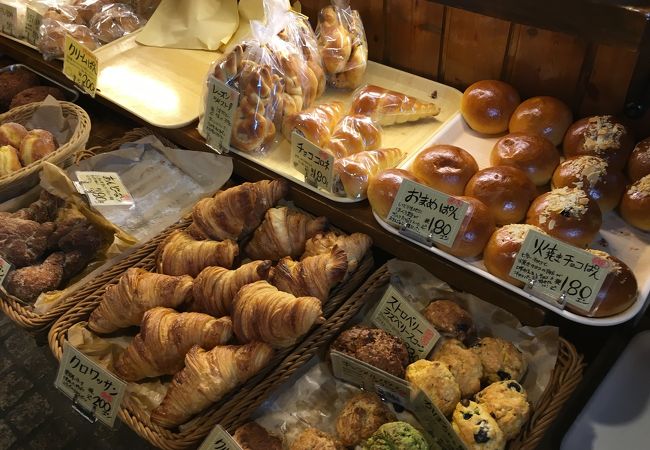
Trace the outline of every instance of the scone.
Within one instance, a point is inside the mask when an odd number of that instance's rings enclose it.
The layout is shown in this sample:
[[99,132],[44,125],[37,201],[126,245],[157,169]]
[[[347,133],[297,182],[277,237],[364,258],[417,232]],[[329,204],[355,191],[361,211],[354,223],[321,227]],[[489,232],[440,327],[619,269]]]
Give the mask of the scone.
[[290,448],[290,450],[345,450],[345,448],[339,440],[332,436],[315,428],[307,428],[295,439]]
[[471,349],[481,360],[483,367],[483,379],[484,383],[489,384],[499,381],[508,380],[514,380],[521,381],[527,369],[527,362],[522,352],[514,346],[511,342],[498,338],[488,337],[484,337],[477,342]]
[[237,428],[233,436],[234,440],[238,443],[242,450],[282,450],[282,440],[277,437],[272,435],[264,428],[255,422],[249,422]]
[[389,423],[383,425],[367,440],[361,446],[361,450],[428,450],[429,446],[423,435],[411,425],[405,422],[398,421]]
[[450,416],[453,411],[456,404],[460,401],[461,397],[460,388],[453,375],[445,363],[438,361],[419,360],[407,366],[406,371],[405,379],[424,392],[425,395],[432,401],[445,416]]
[[453,429],[465,444],[469,450],[499,450],[505,448],[506,440],[503,433],[495,419],[491,416],[489,412],[483,405],[467,400],[464,400],[457,405],[453,413],[452,424]]
[[530,406],[527,400],[527,394],[525,390],[517,381],[510,380],[493,383],[478,393],[475,398],[476,402],[486,407],[495,419],[507,440],[515,438],[519,433],[524,424],[527,422],[530,416]]
[[396,420],[395,416],[388,406],[382,402],[376,394],[367,392],[363,392],[355,396],[348,400],[339,414],[336,423],[336,428],[337,434],[342,443],[347,447],[352,447],[357,445],[369,437],[382,425]]
[[446,337],[457,339],[467,344],[473,339],[476,333],[473,321],[469,313],[453,301],[449,300],[435,300],[430,303],[423,312],[424,317],[429,321],[440,334]]
[[480,358],[473,352],[456,339],[449,339],[442,343],[433,355],[432,360],[436,361],[440,361],[447,365],[459,386],[461,394],[461,398],[469,398],[478,392],[481,387],[481,380],[483,376],[483,367]]

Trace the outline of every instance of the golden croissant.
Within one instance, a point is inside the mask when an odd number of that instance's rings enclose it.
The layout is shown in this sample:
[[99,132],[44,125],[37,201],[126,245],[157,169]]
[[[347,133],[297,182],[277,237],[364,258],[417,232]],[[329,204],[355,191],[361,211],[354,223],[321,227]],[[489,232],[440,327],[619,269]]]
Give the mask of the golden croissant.
[[217,241],[207,240],[195,240],[188,232],[177,230],[167,237],[160,246],[157,262],[158,272],[170,275],[188,275],[195,277],[206,267],[211,266],[232,267],[235,259],[239,252],[239,246],[232,240]]
[[235,336],[242,342],[261,341],[265,342],[276,348],[286,347],[292,345],[316,323],[322,319],[321,301],[314,297],[296,297],[292,294],[280,291],[266,281],[259,281],[246,285],[240,289],[234,300],[232,317]]
[[185,357],[185,367],[175,375],[171,384],[161,404],[152,411],[151,418],[152,423],[168,428],[175,427],[188,421],[192,416],[218,401],[230,391],[253,376],[269,363],[273,355],[273,349],[267,344],[260,342],[252,342],[246,345],[236,346],[217,346],[208,352],[197,346],[192,347]]
[[321,302],[325,302],[329,296],[329,292],[334,285],[343,279],[346,274],[348,266],[346,252],[335,246],[329,253],[306,257],[298,262],[288,257],[281,259],[273,270],[271,275],[270,282],[279,289],[299,297],[305,296],[318,298]]
[[348,274],[355,272],[359,264],[372,245],[372,239],[368,235],[361,233],[354,233],[350,235],[338,235],[332,231],[324,234],[320,233],[307,241],[305,247],[305,251],[302,256],[303,259],[312,256],[328,253],[336,246],[345,251],[348,263],[347,270]]
[[366,197],[369,180],[381,171],[394,167],[406,154],[397,148],[383,148],[383,149],[364,151],[336,160],[334,164],[334,180],[333,184],[335,193],[354,198]]
[[260,280],[267,279],[271,266],[271,261],[255,261],[245,264],[234,270],[230,270],[220,267],[207,267],[195,278],[193,289],[193,299],[189,306],[189,310],[208,313],[217,316],[231,314],[233,299],[242,286]]
[[191,312],[179,313],[169,308],[158,307],[148,310],[144,315],[139,332],[126,349],[117,359],[114,365],[115,372],[118,376],[127,381],[136,381],[146,378],[159,376],[165,374],[174,374],[184,367],[184,359],[187,352],[195,345],[208,350],[216,346],[227,343],[232,337],[232,322],[230,317],[223,317],[218,319],[206,314]]
[[285,256],[298,257],[303,253],[306,240],[318,233],[324,231],[327,226],[327,220],[324,216],[312,219],[302,213],[290,210],[284,206],[280,208],[272,208],[268,210],[262,223],[255,231],[252,238],[245,248],[245,252],[253,260],[269,260],[276,261]]
[[171,276],[162,274],[152,273],[140,268],[129,268],[120,278],[118,283],[107,287],[100,303],[90,315],[88,325],[91,330],[100,333],[110,333],[119,329],[141,324],[145,311],[158,306],[176,308],[191,298],[193,279],[188,276]]
[[408,95],[373,85],[368,85],[356,92],[353,97],[350,113],[370,116],[381,125],[385,126],[418,120],[438,115],[440,111],[440,107],[433,103],[422,101]]
[[289,183],[284,180],[264,180],[254,183],[244,183],[221,192],[212,198],[201,199],[194,207],[192,213],[193,222],[192,232],[202,234],[194,236],[220,240],[229,239],[238,240],[259,226],[266,211],[273,206],[288,193]]

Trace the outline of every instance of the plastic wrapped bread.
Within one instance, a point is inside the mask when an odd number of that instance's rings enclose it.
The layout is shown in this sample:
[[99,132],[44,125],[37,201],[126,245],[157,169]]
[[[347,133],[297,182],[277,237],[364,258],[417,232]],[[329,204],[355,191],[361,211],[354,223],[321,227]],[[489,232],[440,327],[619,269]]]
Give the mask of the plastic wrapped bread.
[[346,195],[352,198],[362,198],[366,197],[367,190],[370,179],[381,171],[395,166],[404,157],[405,153],[397,148],[385,148],[383,149],[365,151],[354,154],[348,157],[336,160],[334,166],[334,192],[339,195]]

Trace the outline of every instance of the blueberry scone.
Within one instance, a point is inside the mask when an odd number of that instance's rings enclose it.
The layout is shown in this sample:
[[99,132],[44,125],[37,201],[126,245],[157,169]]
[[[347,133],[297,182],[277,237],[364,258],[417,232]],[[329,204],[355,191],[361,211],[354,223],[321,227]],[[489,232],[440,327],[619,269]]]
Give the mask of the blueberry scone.
[[527,362],[522,352],[510,342],[503,339],[490,337],[484,337],[479,340],[471,349],[480,359],[483,366],[483,383],[490,384],[498,381],[509,380],[514,380],[521,381],[527,369]]
[[453,411],[455,406],[460,400],[460,389],[453,375],[444,362],[437,361],[419,360],[407,366],[406,371],[405,379],[421,390],[438,408],[446,417],[450,416]]
[[480,357],[465,347],[459,340],[453,339],[449,339],[442,343],[433,355],[433,360],[440,361],[446,364],[453,375],[460,388],[461,398],[470,398],[480,390],[481,386],[481,380],[483,376],[483,368]]
[[454,411],[452,421],[452,426],[454,430],[465,444],[469,450],[500,450],[505,448],[506,439],[495,419],[491,417],[489,411],[482,405],[465,399],[457,405]]
[[530,416],[530,406],[527,400],[527,394],[524,388],[517,382],[513,380],[495,382],[478,393],[475,398],[476,402],[488,409],[497,422],[507,440],[515,438]]

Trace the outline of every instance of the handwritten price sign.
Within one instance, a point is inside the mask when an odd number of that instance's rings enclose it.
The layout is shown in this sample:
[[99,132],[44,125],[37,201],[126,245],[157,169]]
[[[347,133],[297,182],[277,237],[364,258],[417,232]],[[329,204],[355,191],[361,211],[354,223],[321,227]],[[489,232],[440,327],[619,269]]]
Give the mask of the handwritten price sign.
[[4,258],[0,257],[0,286],[4,284],[4,281],[9,272],[12,268],[12,264],[4,259]]
[[17,10],[15,7],[5,4],[0,4],[0,31],[5,34],[13,36],[16,36]]
[[25,38],[31,45],[36,45],[39,38],[39,29],[42,22],[42,15],[36,11],[29,7],[27,7],[26,10],[25,34]]
[[130,205],[135,202],[117,173],[113,172],[81,171],[76,172],[77,181],[75,185],[80,193],[87,195],[91,205],[107,206],[112,205]]
[[68,34],[65,35],[65,46],[63,68],[63,73],[85,92],[94,97],[96,92],[99,67],[97,58],[93,52],[73,38]]
[[219,425],[216,425],[208,436],[203,442],[199,448],[199,450],[242,450],[238,443],[234,440],[230,434]]
[[299,132],[293,131],[291,139],[291,165],[305,176],[305,182],[313,186],[324,189],[328,191],[332,191],[334,157],[328,153],[324,152],[317,146],[305,138]]
[[218,152],[222,151],[227,152],[229,149],[234,117],[238,104],[239,96],[239,92],[217,79],[211,74],[208,81],[208,94],[206,98],[205,111],[205,115],[203,129],[208,145]]

